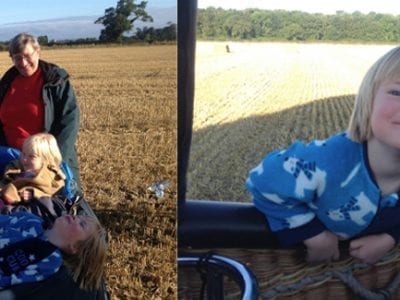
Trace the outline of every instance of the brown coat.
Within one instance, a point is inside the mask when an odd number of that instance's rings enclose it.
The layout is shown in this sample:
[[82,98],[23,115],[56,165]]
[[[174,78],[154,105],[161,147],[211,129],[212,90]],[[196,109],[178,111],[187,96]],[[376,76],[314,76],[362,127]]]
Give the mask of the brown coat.
[[1,189],[2,198],[8,203],[21,202],[20,192],[27,190],[32,193],[32,197],[39,198],[43,196],[51,196],[64,186],[65,175],[63,173],[60,169],[51,166],[43,167],[35,177],[28,178],[18,177],[23,173],[23,169],[19,160],[15,160],[6,166],[2,181],[3,185]]

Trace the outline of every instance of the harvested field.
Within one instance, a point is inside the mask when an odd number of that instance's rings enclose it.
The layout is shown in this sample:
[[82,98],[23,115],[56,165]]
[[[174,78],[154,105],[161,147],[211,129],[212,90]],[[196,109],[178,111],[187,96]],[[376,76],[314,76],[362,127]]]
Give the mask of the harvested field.
[[268,43],[229,43],[230,53],[226,52],[225,43],[217,42],[198,42],[196,52],[195,96],[192,145],[188,175],[188,198],[235,201],[250,201],[244,185],[249,170],[257,164],[267,152],[275,149],[284,148],[297,139],[306,141],[325,138],[334,133],[346,129],[353,105],[355,95],[366,71],[375,60],[394,46],[390,45],[355,45]]
[[[175,299],[176,295],[176,147],[176,45],[154,46],[142,46],[66,49],[42,49],[42,59],[61,65],[68,71],[75,89],[81,110],[81,128],[77,146],[79,155],[82,181],[85,196],[108,231],[111,239],[108,263],[106,270],[106,278],[112,299]],[[147,188],[157,180],[169,180],[171,184],[163,198],[157,199]],[[11,62],[6,52],[0,52],[0,74],[4,74]]]

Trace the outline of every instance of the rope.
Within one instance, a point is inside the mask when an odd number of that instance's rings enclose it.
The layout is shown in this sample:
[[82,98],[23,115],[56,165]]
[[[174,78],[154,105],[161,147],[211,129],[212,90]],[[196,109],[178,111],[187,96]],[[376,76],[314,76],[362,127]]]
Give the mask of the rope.
[[363,299],[368,300],[382,300],[391,299],[391,296],[396,290],[399,286],[400,282],[400,273],[398,273],[394,279],[387,288],[383,289],[379,289],[374,292],[369,290],[360,284],[354,277],[350,271],[344,272],[340,272],[334,271],[333,274],[336,277],[340,279],[358,295]]
[[[320,283],[327,281],[333,278],[338,278],[364,300],[389,300],[391,297],[400,286],[400,273],[398,273],[389,285],[385,288],[379,289],[372,291],[366,288],[352,275],[352,271],[356,269],[368,268],[371,265],[364,263],[354,263],[353,265],[341,268],[337,270],[330,270],[314,276],[308,276],[295,283],[277,286],[267,291],[262,294],[263,298],[271,299],[276,297],[280,294],[290,294],[300,290],[309,285]],[[389,255],[387,261],[396,255]]]

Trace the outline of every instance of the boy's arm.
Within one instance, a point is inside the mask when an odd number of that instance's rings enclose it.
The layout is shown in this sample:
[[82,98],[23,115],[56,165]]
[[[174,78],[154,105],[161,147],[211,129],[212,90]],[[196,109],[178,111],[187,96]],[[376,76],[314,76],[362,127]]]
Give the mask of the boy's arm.
[[307,248],[307,261],[312,262],[320,262],[330,260],[335,260],[339,259],[338,237],[334,234],[326,229],[325,225],[320,222],[316,217],[311,222],[299,227],[291,229],[287,229],[275,232],[281,245],[284,246],[290,246],[302,242]]
[[285,229],[274,232],[276,235],[281,246],[288,247],[301,243],[305,240],[313,237],[327,230],[325,225],[321,222],[315,217],[312,221],[301,226],[295,228],[289,229]]
[[400,207],[398,203],[395,207],[384,207],[377,213],[373,221],[369,226],[367,230],[363,233],[363,237],[353,240],[350,244],[350,254],[354,257],[368,263],[374,263],[378,261],[398,243],[400,239],[400,221],[398,217],[400,212]]
[[329,231],[324,231],[319,234],[310,238],[305,240],[304,243],[307,247],[307,261],[312,262],[320,262],[334,260],[338,260],[340,255],[338,244],[338,237],[333,233]]
[[353,240],[350,244],[350,255],[366,263],[373,264],[377,262],[388,252],[395,246],[396,242],[390,234],[384,233],[379,234],[374,234],[366,236]]

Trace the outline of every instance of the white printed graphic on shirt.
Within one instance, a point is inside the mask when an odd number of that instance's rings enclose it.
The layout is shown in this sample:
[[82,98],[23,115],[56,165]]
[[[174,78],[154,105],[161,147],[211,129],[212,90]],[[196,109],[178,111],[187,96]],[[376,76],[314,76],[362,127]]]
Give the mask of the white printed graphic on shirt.
[[366,224],[364,217],[371,213],[375,215],[377,208],[362,191],[358,196],[352,198],[349,202],[337,209],[329,210],[328,213],[328,217],[334,221],[339,221],[350,220],[358,225],[362,226]]
[[305,190],[317,190],[317,196],[319,197],[324,192],[326,184],[326,172],[322,170],[315,166],[315,163],[309,162],[304,161],[294,157],[287,157],[284,162],[283,167],[285,170],[294,176],[296,181],[295,186],[295,192],[296,196],[303,198],[305,195]]

